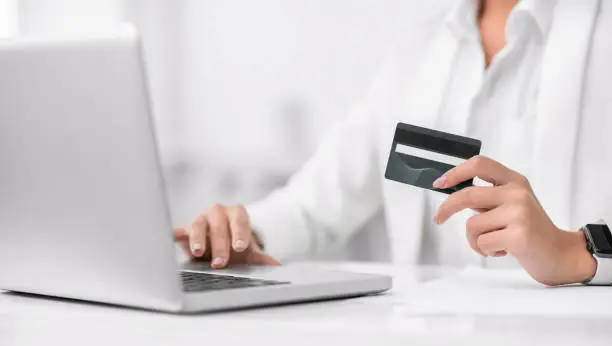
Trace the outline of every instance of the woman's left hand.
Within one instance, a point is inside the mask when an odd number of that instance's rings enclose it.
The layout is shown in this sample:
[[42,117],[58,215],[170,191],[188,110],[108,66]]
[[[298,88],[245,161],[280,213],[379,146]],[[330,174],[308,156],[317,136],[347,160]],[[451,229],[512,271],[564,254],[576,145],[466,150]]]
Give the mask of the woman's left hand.
[[463,189],[451,195],[439,208],[434,218],[434,222],[441,224],[454,214],[466,209],[471,209],[481,212],[468,220],[466,226],[467,238],[472,249],[483,256],[504,256],[509,253],[514,256],[530,275],[536,280],[547,285],[556,285],[583,282],[593,277],[596,269],[596,261],[586,248],[586,242],[582,232],[567,232],[556,227],[536,198],[528,180],[518,173],[487,157],[477,156],[450,170],[434,183],[435,188],[448,188],[477,177],[494,185],[492,186],[475,186]]

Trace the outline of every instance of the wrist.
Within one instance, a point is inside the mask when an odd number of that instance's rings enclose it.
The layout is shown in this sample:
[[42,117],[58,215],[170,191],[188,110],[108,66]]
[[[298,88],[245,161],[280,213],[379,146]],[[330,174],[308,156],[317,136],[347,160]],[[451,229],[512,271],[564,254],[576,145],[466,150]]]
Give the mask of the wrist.
[[567,263],[570,270],[572,279],[570,283],[583,283],[592,279],[595,275],[597,268],[597,262],[593,256],[588,250],[586,238],[583,229],[576,232],[566,232],[568,240],[568,250],[566,251],[568,260]]

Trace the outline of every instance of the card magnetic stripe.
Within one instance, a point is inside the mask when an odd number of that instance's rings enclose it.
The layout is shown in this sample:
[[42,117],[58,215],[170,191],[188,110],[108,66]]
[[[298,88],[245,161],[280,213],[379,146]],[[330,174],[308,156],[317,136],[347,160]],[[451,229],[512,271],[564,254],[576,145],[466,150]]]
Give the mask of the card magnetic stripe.
[[481,142],[475,139],[416,126],[403,123],[398,123],[394,136],[393,145],[395,150],[395,145],[401,144],[435,152],[464,159],[468,159],[479,154],[481,146]]
[[454,166],[446,163],[431,160],[424,158],[397,152],[397,145],[400,144],[464,159],[468,159],[479,154],[481,145],[480,141],[474,139],[415,126],[399,123],[397,126],[385,174],[386,178],[392,180],[448,194],[473,185],[472,179],[448,189],[437,189],[432,186],[433,182]]

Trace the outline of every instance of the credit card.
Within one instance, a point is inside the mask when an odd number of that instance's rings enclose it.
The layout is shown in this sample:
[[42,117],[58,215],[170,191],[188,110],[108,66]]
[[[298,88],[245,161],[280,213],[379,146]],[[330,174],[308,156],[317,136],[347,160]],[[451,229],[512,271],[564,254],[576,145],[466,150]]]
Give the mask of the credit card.
[[470,158],[479,154],[482,145],[480,140],[402,123],[398,123],[395,133],[385,173],[385,178],[391,180],[431,190],[449,194],[473,185],[473,179],[463,182],[456,186],[445,189],[437,189],[432,186],[433,182],[449,170]]

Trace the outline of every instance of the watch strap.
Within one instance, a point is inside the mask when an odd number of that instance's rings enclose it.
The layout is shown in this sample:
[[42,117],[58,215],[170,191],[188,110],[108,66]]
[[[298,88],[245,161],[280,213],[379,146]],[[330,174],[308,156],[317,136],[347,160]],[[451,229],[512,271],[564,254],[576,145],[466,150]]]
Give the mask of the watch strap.
[[[595,274],[593,278],[585,284],[592,285],[612,285],[612,258],[599,256],[595,253],[593,245],[590,238],[586,237],[587,244],[587,248],[596,260],[597,266]],[[608,225],[602,220],[600,220],[599,225]],[[588,229],[588,225],[584,227]]]
[[597,267],[596,272],[594,276],[587,284],[592,285],[612,285],[612,258],[608,258],[600,257],[593,255],[597,263]]

